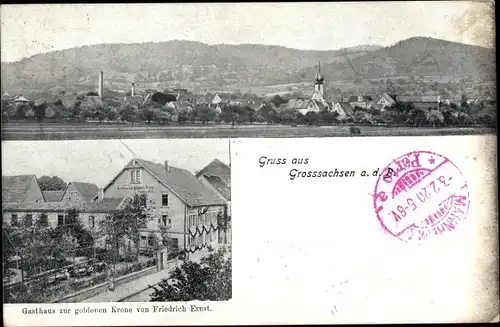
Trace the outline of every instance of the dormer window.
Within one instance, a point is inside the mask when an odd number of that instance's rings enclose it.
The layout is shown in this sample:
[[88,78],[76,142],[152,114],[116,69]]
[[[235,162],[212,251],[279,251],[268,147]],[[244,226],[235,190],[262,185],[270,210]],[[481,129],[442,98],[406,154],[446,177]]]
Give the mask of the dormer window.
[[134,184],[140,184],[141,182],[141,170],[131,170],[131,183]]

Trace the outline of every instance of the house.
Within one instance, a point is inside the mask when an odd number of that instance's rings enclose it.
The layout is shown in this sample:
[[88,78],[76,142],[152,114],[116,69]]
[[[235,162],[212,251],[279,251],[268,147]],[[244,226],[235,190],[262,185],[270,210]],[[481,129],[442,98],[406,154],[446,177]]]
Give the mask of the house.
[[227,201],[222,198],[201,182],[190,171],[172,166],[166,160],[164,165],[140,159],[133,159],[102,189],[102,199],[131,197],[135,194],[147,194],[149,200],[155,204],[153,209],[155,217],[145,228],[140,230],[140,248],[147,248],[151,241],[151,233],[161,235],[161,228],[168,228],[173,246],[193,252],[210,244],[216,245],[220,242],[221,235],[217,217],[220,215],[227,216]]
[[37,203],[41,203],[45,202],[44,196],[41,190],[37,179],[35,175],[19,175],[15,176],[2,176],[2,204],[12,203],[15,204]]
[[23,96],[21,94],[19,97],[13,100],[13,103],[16,105],[25,105],[30,103],[30,100],[29,100]]
[[211,104],[215,105],[219,104],[223,102],[219,95],[220,94],[216,94],[211,101]]
[[21,221],[34,223],[43,214],[48,217],[48,222],[55,226],[64,220],[64,212],[69,209],[75,207],[74,203],[67,201],[64,203],[56,199],[62,199],[62,195],[60,191],[48,192],[42,192],[39,186],[38,181],[35,175],[23,175],[19,176],[2,176],[2,205],[4,222],[14,226],[18,225]]
[[246,106],[248,106],[254,110],[257,111],[262,107],[263,103],[264,103],[262,99],[258,98],[254,98],[254,99],[247,100],[245,103]]
[[304,115],[308,113],[309,112],[320,112],[321,110],[317,102],[312,100],[313,99],[305,99],[299,98],[297,99],[290,99],[286,105],[284,105],[284,109],[289,110],[294,110],[298,111]]
[[379,110],[383,110],[387,107],[389,107],[393,105],[396,101],[397,95],[393,94],[383,93],[379,99],[375,101],[375,105],[379,105],[376,107],[381,109]]
[[230,167],[216,158],[195,175],[199,180],[227,202],[228,206],[228,215],[231,216],[230,210],[231,192],[231,171]]
[[[2,204],[3,210],[3,217],[4,221],[12,226],[17,226],[22,223],[34,224],[44,216],[49,227],[55,227],[62,226],[67,223],[67,217],[69,210],[75,209],[79,219],[83,226],[94,235],[99,233],[99,223],[105,219],[105,217],[114,211],[120,209],[127,202],[124,197],[119,199],[103,199],[102,201],[79,204],[68,202],[55,201],[51,202],[29,203],[12,203]],[[104,239],[101,237],[96,238],[97,246],[104,246]]]
[[231,99],[228,101],[228,105],[231,106],[242,106],[245,102],[244,100],[240,99]]
[[342,120],[353,115],[353,109],[349,103],[341,102],[336,102],[333,106],[332,108],[332,112],[336,112],[339,114],[338,119],[341,120]]
[[350,96],[342,102],[346,102],[350,104],[352,108],[357,107],[363,108],[366,109],[370,108],[370,106],[373,100],[371,96],[368,96],[359,95],[355,96]]
[[67,186],[65,191],[61,198],[61,202],[65,202],[70,203],[74,205],[80,206],[86,203],[90,202],[97,196],[99,192],[99,188],[95,184],[91,183],[79,182],[70,182]]

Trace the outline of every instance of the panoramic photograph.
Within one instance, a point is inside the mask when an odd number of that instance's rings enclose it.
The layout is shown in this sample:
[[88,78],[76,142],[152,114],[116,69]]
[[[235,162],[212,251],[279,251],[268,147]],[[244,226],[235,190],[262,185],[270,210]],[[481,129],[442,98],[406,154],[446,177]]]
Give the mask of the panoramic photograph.
[[496,132],[496,61],[494,41],[494,3],[459,1],[412,2],[330,3],[156,4],[88,5],[3,5],[1,9],[1,80],[2,138],[8,140],[148,138],[304,137],[479,134]]
[[228,139],[177,140],[130,140],[2,142],[2,254],[4,303],[140,302],[211,301],[228,301],[232,296],[231,207],[231,174]]

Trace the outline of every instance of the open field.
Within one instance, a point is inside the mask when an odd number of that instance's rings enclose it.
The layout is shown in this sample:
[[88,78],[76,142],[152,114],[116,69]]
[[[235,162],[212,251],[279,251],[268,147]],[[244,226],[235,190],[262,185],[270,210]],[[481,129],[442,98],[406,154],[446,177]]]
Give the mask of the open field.
[[[160,125],[133,124],[135,125],[120,124],[73,123],[7,123],[2,125],[2,140],[65,140],[88,139],[137,138],[214,138],[247,137],[270,138],[295,137],[350,137],[349,126],[326,126],[318,127],[300,126],[296,127],[271,125],[245,125],[241,126],[221,125],[198,126]],[[404,127],[361,126],[361,136],[412,136],[435,135],[460,135],[483,134],[496,134],[496,130],[491,128],[473,127],[426,128]]]

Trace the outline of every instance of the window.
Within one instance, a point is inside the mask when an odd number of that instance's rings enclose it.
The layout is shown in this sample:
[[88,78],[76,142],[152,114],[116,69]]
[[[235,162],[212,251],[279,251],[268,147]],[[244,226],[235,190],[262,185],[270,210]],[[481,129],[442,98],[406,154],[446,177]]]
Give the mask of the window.
[[25,226],[28,227],[32,226],[33,222],[33,218],[32,214],[27,214],[25,217]]
[[18,215],[16,214],[12,214],[11,219],[11,225],[13,226],[17,226],[18,224]]
[[40,215],[39,222],[40,226],[47,227],[48,225],[48,218],[47,214],[43,213]]
[[153,247],[154,245],[154,238],[153,236],[149,236],[148,239],[148,245],[149,247]]
[[163,227],[167,227],[168,225],[168,220],[169,220],[167,215],[162,215],[161,223]]
[[189,227],[194,226],[195,224],[195,215],[190,215],[189,218]]
[[93,229],[94,227],[95,229],[95,216],[89,216],[89,227]]
[[141,170],[131,170],[131,183],[133,184],[137,184],[141,183]]
[[62,226],[64,223],[64,215],[58,215],[57,225],[60,226]]
[[162,194],[162,206],[166,207],[166,205],[167,207],[169,203],[168,200],[168,194]]

